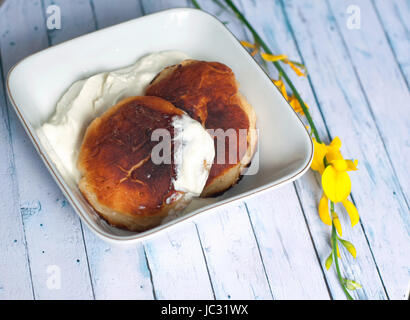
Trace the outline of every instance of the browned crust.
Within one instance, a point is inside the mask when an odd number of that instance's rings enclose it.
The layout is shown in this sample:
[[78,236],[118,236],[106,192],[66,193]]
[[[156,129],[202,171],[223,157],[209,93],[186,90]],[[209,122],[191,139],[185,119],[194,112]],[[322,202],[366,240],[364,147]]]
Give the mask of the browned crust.
[[[159,142],[151,141],[151,132],[158,128],[166,128],[173,135],[172,122],[171,118],[175,115],[182,115],[182,111],[163,99],[156,97],[129,97],[123,100],[92,122],[87,129],[81,147],[77,165],[82,175],[79,185],[81,191],[87,200],[101,216],[113,225],[131,230],[143,230],[157,224],[172,210],[180,209],[186,201],[185,195],[174,190],[172,180],[174,173],[173,164],[154,164],[150,159],[152,148]],[[167,201],[171,197],[178,197],[177,201]]]
[[[206,129],[221,129],[225,131],[229,129],[235,129],[237,136],[236,162],[228,163],[229,156],[228,139],[226,139],[225,152],[225,164],[217,163],[218,151],[215,138],[215,144],[216,156],[205,187],[202,196],[210,196],[221,193],[230,187],[236,182],[243,170],[250,161],[254,152],[256,143],[256,135],[252,129],[256,129],[256,117],[253,109],[238,90],[238,84],[231,69],[225,65],[217,62],[208,62],[192,60],[185,60],[180,64],[168,67],[158,74],[146,90],[146,95],[162,97],[188,113],[191,117],[201,122]],[[248,130],[246,146],[240,147],[239,129]]]

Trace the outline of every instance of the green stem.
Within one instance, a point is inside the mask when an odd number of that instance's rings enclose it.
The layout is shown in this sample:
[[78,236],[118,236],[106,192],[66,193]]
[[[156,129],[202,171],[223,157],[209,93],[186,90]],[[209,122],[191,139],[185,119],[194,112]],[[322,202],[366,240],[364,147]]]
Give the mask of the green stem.
[[[287,75],[284,70],[281,66],[279,62],[276,61],[272,63],[282,75],[285,80],[289,86],[296,98],[299,102],[305,114],[307,120],[310,125],[317,142],[320,143],[322,142],[318,133],[317,129],[309,112],[305,104],[297,90],[290,79]],[[269,54],[273,54],[269,47],[266,44],[256,31],[241,12],[235,5],[231,0],[225,0],[225,2],[233,11],[237,16],[244,24],[252,34],[255,40],[261,45],[265,52]]]
[[200,9],[201,10],[202,9],[196,0],[191,0],[192,3],[196,9]]
[[347,290],[344,283],[343,278],[341,274],[339,266],[337,253],[337,249],[336,244],[337,246],[337,241],[336,236],[337,238],[336,231],[335,227],[332,221],[332,235],[331,233],[332,249],[333,255],[336,268],[338,279],[346,296],[348,300],[354,300]]

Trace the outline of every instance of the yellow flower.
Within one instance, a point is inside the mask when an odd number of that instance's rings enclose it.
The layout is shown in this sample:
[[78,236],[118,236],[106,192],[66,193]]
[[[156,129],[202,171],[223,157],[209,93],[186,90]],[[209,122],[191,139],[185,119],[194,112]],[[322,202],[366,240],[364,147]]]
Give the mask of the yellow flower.
[[[323,223],[330,226],[333,219],[337,232],[342,236],[342,231],[340,221],[336,213],[332,211],[332,219],[329,214],[329,200],[334,203],[341,202],[349,215],[352,227],[357,224],[360,218],[358,211],[354,204],[347,199],[351,191],[351,181],[347,171],[357,171],[358,160],[348,160],[344,159],[340,151],[342,143],[336,136],[328,146],[323,143],[318,143],[315,138],[312,139],[314,144],[314,155],[311,165],[311,169],[319,172],[322,176],[321,180],[324,193],[320,200],[318,208],[319,216]],[[325,168],[325,158],[327,166]]]
[[311,169],[315,171],[317,171],[321,174],[322,174],[325,168],[324,163],[324,158],[326,155],[328,151],[328,147],[323,143],[318,143],[315,138],[313,138],[314,148],[314,154],[313,159],[311,165]]
[[[339,138],[335,137],[331,143],[327,146],[323,143],[319,143],[313,138],[314,148],[314,157],[311,166],[312,170],[318,171],[322,176],[322,184],[324,192],[327,198],[333,202],[342,202],[347,199],[351,191],[351,181],[347,171],[353,171],[357,170],[357,160],[345,160],[340,152],[341,142]],[[353,216],[355,214],[354,209],[347,203],[348,207]],[[325,168],[324,161],[325,158],[328,164]],[[357,221],[354,218],[353,221]]]
[[286,100],[288,100],[288,97],[285,85],[283,81],[281,79],[277,80],[272,79],[272,80],[275,85],[280,91]]
[[341,141],[339,137],[335,137],[332,141],[327,148],[326,160],[329,162],[336,160],[343,160],[343,157],[340,151],[341,145],[342,145]]
[[247,41],[243,41],[245,40],[241,41],[240,40],[241,45],[248,48],[255,48],[256,46],[256,45],[251,43]]
[[263,59],[269,62],[273,62],[283,60],[287,60],[288,58],[287,56],[282,54],[283,55],[275,55],[266,53],[262,53],[261,56]]
[[246,41],[240,41],[241,44],[245,47],[254,49],[251,53],[252,56],[255,56],[258,52],[259,50],[259,46]]
[[[293,95],[289,97],[289,103],[294,110],[302,115],[304,115],[305,114],[303,110],[301,105],[298,100],[294,95]],[[305,103],[304,103],[307,108],[309,108],[309,106]]]
[[287,56],[282,54],[283,55],[275,55],[266,53],[262,53],[261,56],[265,61],[271,62],[282,61],[290,66],[295,73],[299,76],[306,76],[306,73],[302,72],[296,65],[297,64],[303,67],[301,68],[304,68],[304,66],[299,63],[293,62],[290,60],[289,60]]
[[357,209],[353,203],[346,199],[347,200],[342,201],[343,205],[345,208],[350,218],[352,227],[356,225],[359,221],[360,217]]
[[[272,79],[272,80],[275,85],[281,92],[284,97],[289,103],[294,110],[294,111],[299,113],[304,116],[304,112],[299,102],[295,96],[291,94],[290,98],[287,93],[285,84],[284,83],[281,79],[277,80]],[[309,108],[307,104],[305,102],[306,107]]]
[[329,214],[329,201],[327,197],[323,194],[321,199],[320,199],[318,208],[319,216],[323,223],[324,223],[327,225],[331,226],[332,222],[332,221]]
[[[337,159],[329,161],[329,153],[325,155],[327,160],[331,163],[323,170],[322,178],[322,183],[323,189],[326,195],[331,201],[335,202],[344,202],[350,194],[351,190],[351,181],[347,171],[357,170],[357,160],[354,161],[350,160],[344,160],[339,151],[338,152]],[[352,203],[346,201],[346,205],[347,205],[352,216],[355,215],[354,209],[356,209]],[[337,152],[332,151],[334,156]],[[332,159],[332,154],[330,154],[330,155]],[[342,159],[338,158],[342,157]]]
[[284,63],[288,64],[292,69],[298,76],[306,76],[306,73],[303,73],[294,63],[289,60],[286,59],[285,61],[284,59]]
[[324,192],[329,199],[333,202],[341,202],[345,200],[349,195],[351,191],[351,181],[349,176],[346,171],[339,171],[332,165],[328,165],[323,172],[322,177],[322,185]]
[[357,171],[358,160],[357,159],[355,160],[345,160],[347,165],[347,171]]
[[339,137],[336,136],[332,141],[329,146],[329,148],[333,149],[338,150],[341,148],[342,144],[342,143]]

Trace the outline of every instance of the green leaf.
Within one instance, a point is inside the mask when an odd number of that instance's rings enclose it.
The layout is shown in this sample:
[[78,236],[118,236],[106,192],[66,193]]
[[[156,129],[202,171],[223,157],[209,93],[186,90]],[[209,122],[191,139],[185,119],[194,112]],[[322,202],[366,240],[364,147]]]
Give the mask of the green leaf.
[[344,284],[346,288],[350,290],[354,290],[362,288],[362,286],[357,282],[356,281],[344,278],[343,277]]
[[340,239],[339,237],[339,240],[342,244],[355,259],[357,254],[357,253],[355,248],[353,244],[350,242],[346,240]]
[[331,266],[333,262],[333,256],[332,251],[326,260],[325,265],[325,266],[328,271]]

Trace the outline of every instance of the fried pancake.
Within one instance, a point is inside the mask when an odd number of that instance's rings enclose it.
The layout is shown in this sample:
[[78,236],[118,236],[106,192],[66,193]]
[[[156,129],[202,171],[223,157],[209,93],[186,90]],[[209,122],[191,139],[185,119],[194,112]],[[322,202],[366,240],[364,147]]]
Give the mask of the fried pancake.
[[[248,166],[255,151],[256,141],[256,116],[253,108],[238,91],[238,84],[231,69],[225,65],[217,62],[208,62],[192,60],[185,60],[180,64],[167,67],[157,75],[147,88],[146,94],[150,96],[158,96],[170,102],[179,108],[185,111],[193,118],[199,121],[207,129],[221,129],[225,132],[233,129],[236,134],[236,149],[232,150],[229,144],[229,138],[224,139],[225,147],[221,149],[217,148],[217,137],[214,136],[214,140],[216,155],[207,181],[201,196],[205,197],[217,195],[222,193],[236,183],[244,169]],[[229,161],[229,157],[232,152],[236,153],[236,161]],[[241,139],[240,129],[246,130],[246,139]],[[217,161],[224,158],[225,161]]]
[[170,103],[160,98],[146,96],[126,98],[108,110],[101,116],[93,120],[86,131],[80,151],[77,165],[82,175],[79,185],[80,190],[88,201],[99,214],[112,225],[134,231],[142,231],[159,224],[163,218],[174,212],[182,210],[189,202],[189,198],[184,192],[175,191],[172,180],[175,176],[175,166],[171,164],[154,164],[151,158],[152,148],[159,142],[151,141],[151,133],[158,128],[168,129],[173,139],[172,117],[176,115],[182,115],[183,111],[175,107]]

